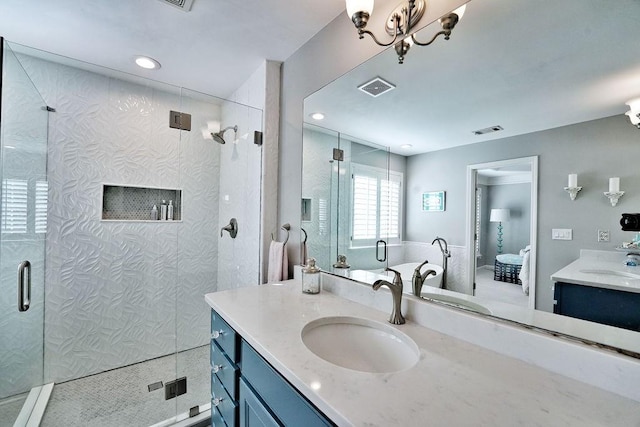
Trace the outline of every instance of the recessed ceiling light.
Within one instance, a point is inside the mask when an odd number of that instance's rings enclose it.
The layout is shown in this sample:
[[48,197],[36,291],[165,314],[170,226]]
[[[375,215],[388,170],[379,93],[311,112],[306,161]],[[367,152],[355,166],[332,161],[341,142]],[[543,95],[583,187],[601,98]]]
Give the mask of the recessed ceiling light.
[[136,64],[142,68],[149,69],[157,69],[161,68],[161,64],[159,62],[152,58],[145,56],[137,56],[135,60]]
[[322,120],[326,117],[325,116],[323,113],[317,112],[312,114],[311,113],[310,117],[315,120]]
[[412,148],[412,144],[404,144],[399,147],[402,149],[408,149]]

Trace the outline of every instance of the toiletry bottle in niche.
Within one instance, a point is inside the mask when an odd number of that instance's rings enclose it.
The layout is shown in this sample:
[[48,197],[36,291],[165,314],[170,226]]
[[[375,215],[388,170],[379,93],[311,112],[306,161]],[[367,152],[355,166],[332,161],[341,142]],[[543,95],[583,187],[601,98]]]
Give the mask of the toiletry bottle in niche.
[[306,267],[302,269],[302,292],[309,294],[318,294],[320,291],[320,273],[321,269],[316,265],[316,260],[313,258],[309,258],[306,263]]
[[168,220],[173,220],[174,218],[174,208],[172,200],[170,200],[169,203],[168,207],[168,211],[167,216]]
[[161,206],[160,217],[161,220],[167,220],[167,217],[168,207],[166,203],[166,200],[162,200]]
[[152,220],[158,220],[158,212],[157,205],[154,204],[151,211],[150,218]]

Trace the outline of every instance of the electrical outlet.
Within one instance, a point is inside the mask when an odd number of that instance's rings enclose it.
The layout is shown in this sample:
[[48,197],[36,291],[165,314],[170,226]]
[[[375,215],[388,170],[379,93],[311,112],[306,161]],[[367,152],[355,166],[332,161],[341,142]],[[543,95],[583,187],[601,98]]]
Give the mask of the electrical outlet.
[[609,230],[598,230],[597,239],[598,242],[608,242],[610,241],[610,237]]

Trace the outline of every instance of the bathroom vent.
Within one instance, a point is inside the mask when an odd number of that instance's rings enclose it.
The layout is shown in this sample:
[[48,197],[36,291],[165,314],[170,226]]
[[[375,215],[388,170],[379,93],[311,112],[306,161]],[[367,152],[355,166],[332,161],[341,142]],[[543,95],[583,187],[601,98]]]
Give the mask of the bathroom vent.
[[497,125],[486,128],[478,130],[471,132],[475,135],[483,135],[489,133],[491,133],[503,130],[502,126]]
[[377,97],[396,88],[395,85],[388,82],[379,77],[377,77],[372,80],[365,83],[359,86],[358,85],[358,89],[364,92],[373,97]]
[[186,12],[188,12],[191,10],[193,3],[194,0],[159,0],[165,3],[175,7]]

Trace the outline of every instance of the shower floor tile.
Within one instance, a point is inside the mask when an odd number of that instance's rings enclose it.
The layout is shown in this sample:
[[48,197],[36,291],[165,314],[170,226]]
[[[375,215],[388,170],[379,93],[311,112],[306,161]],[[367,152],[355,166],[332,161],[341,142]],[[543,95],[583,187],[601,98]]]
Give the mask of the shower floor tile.
[[[210,387],[209,346],[205,345],[197,348],[147,361],[55,385],[41,424],[44,427],[62,426],[67,427],[84,426],[107,427],[136,426],[145,427],[172,417],[179,413],[187,411],[190,407],[207,403],[210,399]],[[164,387],[150,392],[147,385],[160,381],[165,382],[187,376],[187,393],[175,399],[164,400]]]
[[9,427],[13,426],[14,422],[18,416],[27,397],[29,393],[24,393],[19,395],[14,396],[3,399],[0,400],[0,427]]

